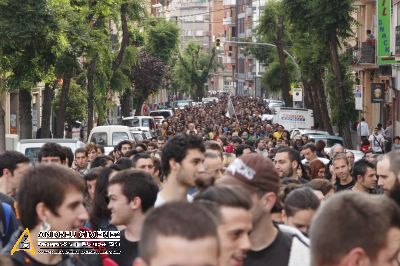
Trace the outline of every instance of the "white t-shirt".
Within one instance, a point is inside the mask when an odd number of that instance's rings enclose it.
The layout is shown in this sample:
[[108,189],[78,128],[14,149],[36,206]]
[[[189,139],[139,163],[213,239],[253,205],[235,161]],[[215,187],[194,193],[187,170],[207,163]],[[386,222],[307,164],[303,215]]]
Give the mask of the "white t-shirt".
[[383,136],[380,134],[376,135],[372,134],[373,135],[370,135],[369,139],[368,139],[371,144],[372,150],[374,152],[380,152],[384,151],[382,149],[384,142],[385,141]]
[[[331,161],[325,158],[317,157],[316,159],[320,160],[324,165],[326,165]],[[307,159],[304,159],[300,162],[304,165],[309,164],[310,162],[309,163]]]
[[[160,192],[158,192],[156,201],[154,207],[158,207],[166,203],[167,201],[163,198],[160,196]],[[187,194],[187,201],[189,202],[193,202],[193,197],[191,195]]]
[[365,121],[361,121],[358,126],[357,129],[359,135],[361,136],[365,136],[365,137],[369,136],[369,130],[368,125]]

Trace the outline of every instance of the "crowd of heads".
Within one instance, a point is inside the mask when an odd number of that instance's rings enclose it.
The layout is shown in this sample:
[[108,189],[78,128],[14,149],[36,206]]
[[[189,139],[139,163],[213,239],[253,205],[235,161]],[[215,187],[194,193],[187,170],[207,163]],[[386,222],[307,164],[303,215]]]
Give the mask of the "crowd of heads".
[[[158,137],[139,143],[121,141],[110,154],[104,154],[104,147],[91,143],[72,152],[55,143],[45,143],[38,154],[38,165],[32,166],[24,155],[14,151],[8,151],[0,155],[0,200],[12,206],[16,225],[9,236],[1,238],[4,254],[8,254],[22,232],[19,228],[28,228],[34,241],[38,239],[39,232],[49,230],[59,231],[98,230],[121,232],[121,255],[109,255],[118,265],[212,265],[229,266],[252,265],[397,265],[400,249],[400,151],[393,151],[372,160],[367,158],[356,161],[353,153],[336,144],[327,154],[323,143],[313,143],[305,136],[291,140],[282,126],[264,123],[259,116],[269,110],[257,99],[237,97],[234,102],[240,124],[224,116],[225,104],[190,107],[182,111],[178,110],[161,127]],[[18,256],[10,256],[13,265],[26,260],[44,264],[71,263],[67,265],[104,265],[104,259],[81,255],[79,259],[82,264],[76,264],[72,256],[39,256],[34,258],[20,251]],[[213,115],[206,108],[211,108]]]

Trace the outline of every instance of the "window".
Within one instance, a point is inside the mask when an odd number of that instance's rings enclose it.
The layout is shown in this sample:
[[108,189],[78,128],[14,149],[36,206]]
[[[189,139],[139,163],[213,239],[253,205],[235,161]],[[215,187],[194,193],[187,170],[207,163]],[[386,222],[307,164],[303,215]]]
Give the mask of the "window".
[[112,135],[112,146],[114,146],[118,144],[120,142],[124,140],[128,140],[129,138],[128,134],[124,132],[113,132]]
[[91,138],[90,142],[104,146],[106,146],[108,145],[107,140],[107,133],[105,132],[96,132],[98,133],[93,133]]

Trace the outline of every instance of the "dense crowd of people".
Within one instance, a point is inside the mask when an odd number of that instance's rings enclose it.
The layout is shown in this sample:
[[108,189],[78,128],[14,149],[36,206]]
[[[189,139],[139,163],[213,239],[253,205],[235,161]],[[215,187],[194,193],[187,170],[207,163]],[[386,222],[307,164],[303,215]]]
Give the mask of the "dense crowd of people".
[[[110,154],[104,154],[104,147],[91,143],[73,152],[55,143],[46,143],[39,151],[37,165],[31,165],[28,158],[16,151],[7,151],[0,155],[0,237],[2,249],[0,265],[102,265],[106,266],[173,265],[249,266],[268,265],[278,266],[367,265],[400,265],[400,150],[395,150],[385,154],[368,150],[364,159],[356,161],[353,153],[345,150],[342,145],[335,145],[326,154],[324,141],[313,142],[304,135],[292,140],[283,126],[271,124],[261,119],[262,115],[271,113],[262,101],[256,98],[233,97],[236,114],[226,117],[227,97],[215,103],[179,109],[162,123],[156,137],[139,143],[126,140],[120,142]],[[14,249],[25,229],[29,230],[33,248],[40,252],[39,239],[42,232],[96,230],[121,232],[118,247],[105,246],[106,250],[118,250],[120,254],[66,254],[54,253],[28,252],[32,247]]]

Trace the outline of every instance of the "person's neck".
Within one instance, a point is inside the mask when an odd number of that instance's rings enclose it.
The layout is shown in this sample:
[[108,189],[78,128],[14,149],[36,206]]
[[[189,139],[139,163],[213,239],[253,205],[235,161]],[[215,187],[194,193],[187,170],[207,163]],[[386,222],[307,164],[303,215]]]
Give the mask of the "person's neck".
[[0,193],[2,193],[6,195],[8,195],[8,188],[7,183],[6,176],[2,176],[1,178],[0,176]]
[[352,182],[352,177],[349,175],[344,178],[340,178],[340,184],[342,185],[346,185]]
[[138,214],[132,215],[132,218],[130,222],[126,225],[125,234],[126,239],[131,242],[136,242],[140,240],[140,237],[144,220],[145,217],[141,211],[140,210]]
[[368,189],[363,186],[363,185],[358,182],[357,181],[352,190],[358,192],[364,192],[368,193],[369,191]]
[[162,190],[161,189],[160,195],[164,200],[169,201],[186,201],[187,199],[187,192],[188,188],[182,185],[182,184],[178,182],[177,177],[175,173],[170,173],[167,177],[167,178]]
[[270,215],[265,213],[261,219],[256,224],[252,225],[254,226],[252,231],[250,235],[250,239],[252,246],[252,250],[254,251],[258,251],[262,250],[271,245],[276,238],[278,233],[278,229],[274,226],[271,218]]
[[[37,253],[34,258],[37,261],[44,264],[48,264],[50,265],[59,263],[62,259],[62,255],[60,254],[55,254]],[[40,230],[40,225],[39,225],[34,228],[35,229],[30,230],[31,239],[34,246],[35,250],[40,250],[40,248],[38,244],[38,238]],[[56,250],[53,251],[56,252]]]

